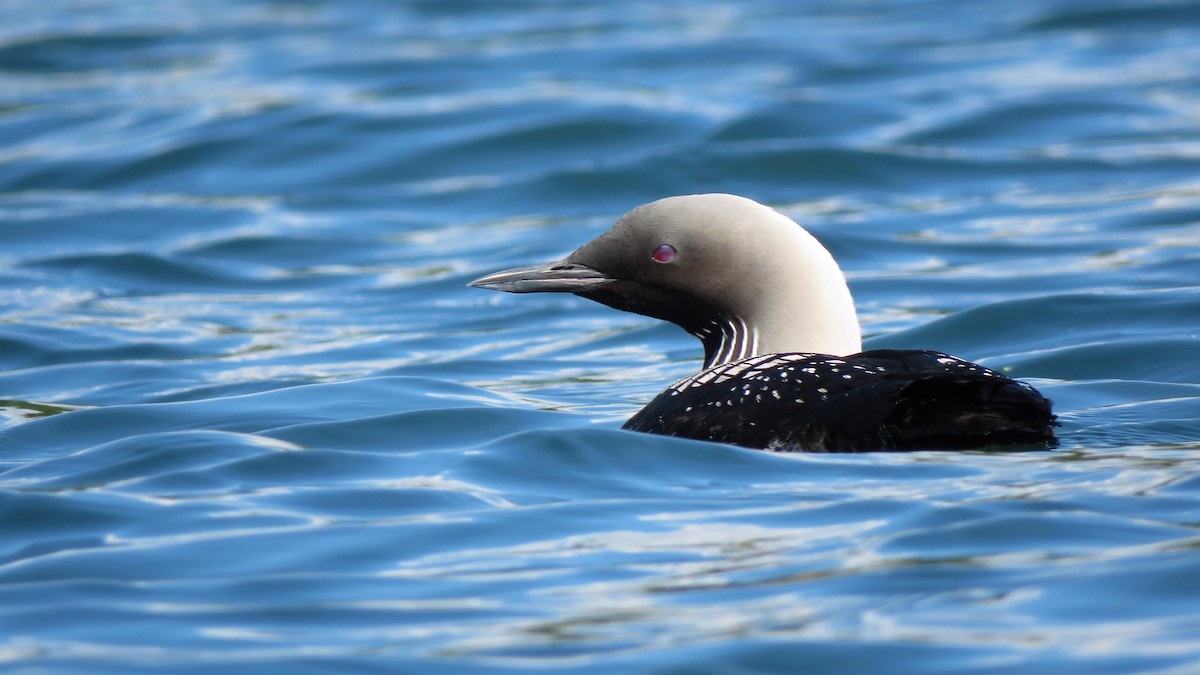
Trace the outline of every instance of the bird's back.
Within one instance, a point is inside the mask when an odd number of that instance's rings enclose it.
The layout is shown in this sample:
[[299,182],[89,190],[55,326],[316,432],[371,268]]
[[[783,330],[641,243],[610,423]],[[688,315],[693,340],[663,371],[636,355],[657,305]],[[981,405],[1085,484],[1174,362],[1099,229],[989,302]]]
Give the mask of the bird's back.
[[803,353],[761,355],[711,368],[670,386],[625,424],[624,429],[729,443],[744,447],[815,452],[898,451],[928,449],[958,449],[997,446],[1053,447],[1055,419],[1049,402],[1030,386],[978,365],[934,351],[876,350],[845,357]]

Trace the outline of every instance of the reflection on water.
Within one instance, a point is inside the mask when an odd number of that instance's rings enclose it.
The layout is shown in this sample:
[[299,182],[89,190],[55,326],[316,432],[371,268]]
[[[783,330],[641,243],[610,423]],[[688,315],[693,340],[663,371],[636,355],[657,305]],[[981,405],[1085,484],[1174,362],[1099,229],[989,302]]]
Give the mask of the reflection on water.
[[[137,4],[48,0],[10,4],[0,39],[0,665],[35,672],[345,672],[349,670],[657,672],[1133,672],[1195,669],[1200,413],[1200,194],[1196,184],[1197,10],[1194,2],[963,6],[953,3],[531,3],[411,2]],[[618,424],[664,386],[700,366],[699,345],[676,328],[567,297],[503,297],[464,286],[481,273],[565,255],[635,205],[670,194],[730,191],[772,204],[811,228],[845,266],[871,348],[938,348],[1031,381],[1053,398],[1063,424],[1059,451],[1015,454],[781,455],[617,431]]]

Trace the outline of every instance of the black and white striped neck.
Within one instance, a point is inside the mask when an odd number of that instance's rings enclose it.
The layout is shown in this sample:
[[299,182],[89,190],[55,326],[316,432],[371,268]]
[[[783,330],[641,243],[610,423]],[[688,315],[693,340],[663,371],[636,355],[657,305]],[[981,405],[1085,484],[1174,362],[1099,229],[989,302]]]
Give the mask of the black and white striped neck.
[[705,353],[704,369],[706,369],[746,359],[759,353],[759,332],[755,326],[736,316],[724,315],[705,324],[700,328],[690,333],[702,341]]

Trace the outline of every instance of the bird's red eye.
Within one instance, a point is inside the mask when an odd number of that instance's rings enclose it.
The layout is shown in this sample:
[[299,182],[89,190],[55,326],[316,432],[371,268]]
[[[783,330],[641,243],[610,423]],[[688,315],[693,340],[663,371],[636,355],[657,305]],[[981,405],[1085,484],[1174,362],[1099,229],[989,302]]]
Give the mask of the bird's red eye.
[[652,258],[656,261],[662,263],[668,263],[674,260],[676,253],[676,249],[672,246],[668,244],[662,244],[655,249],[652,254]]

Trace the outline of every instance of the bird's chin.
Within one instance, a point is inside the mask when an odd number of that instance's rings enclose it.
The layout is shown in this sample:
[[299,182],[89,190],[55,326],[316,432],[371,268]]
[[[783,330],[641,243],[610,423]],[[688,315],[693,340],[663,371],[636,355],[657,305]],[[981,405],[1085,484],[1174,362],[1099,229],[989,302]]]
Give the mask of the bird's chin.
[[526,267],[506,270],[490,274],[470,282],[468,286],[514,293],[561,292],[586,294],[613,283],[615,279],[584,265],[562,261],[558,261]]

